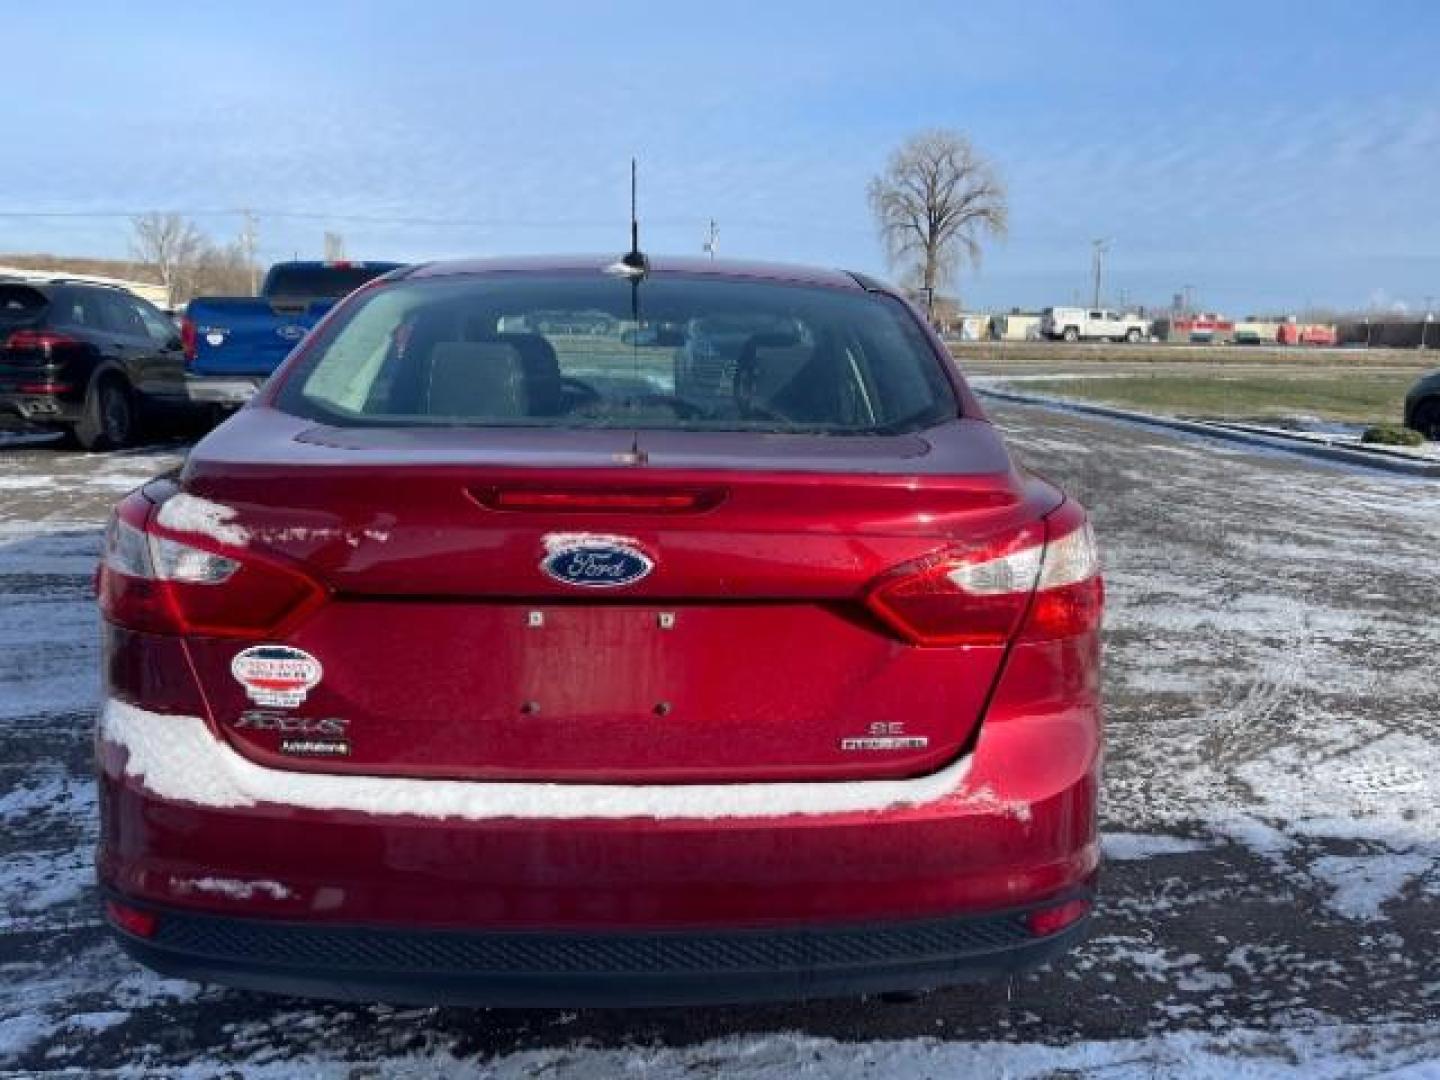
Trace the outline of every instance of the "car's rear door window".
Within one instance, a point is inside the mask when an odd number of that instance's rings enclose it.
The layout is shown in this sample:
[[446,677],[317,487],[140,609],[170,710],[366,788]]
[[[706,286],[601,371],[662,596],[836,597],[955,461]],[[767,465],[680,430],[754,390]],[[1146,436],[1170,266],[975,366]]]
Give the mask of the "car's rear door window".
[[105,324],[112,334],[135,341],[149,341],[149,335],[136,307],[128,298],[117,291],[96,294]]
[[373,292],[326,328],[282,387],[278,403],[283,409],[336,425],[503,425],[793,431],[839,434],[914,430],[956,415],[959,406],[939,357],[908,308],[892,298],[863,291],[708,277],[659,276],[640,281],[598,275],[560,277],[477,275],[403,281]]
[[92,290],[81,288],[68,288],[57,291],[52,297],[51,319],[56,325],[76,330],[105,333],[110,332],[102,313],[99,290]]
[[265,296],[273,301],[286,301],[293,302],[341,298],[388,270],[392,264],[372,264],[356,263],[342,265],[280,264],[272,268],[266,279],[263,291]]

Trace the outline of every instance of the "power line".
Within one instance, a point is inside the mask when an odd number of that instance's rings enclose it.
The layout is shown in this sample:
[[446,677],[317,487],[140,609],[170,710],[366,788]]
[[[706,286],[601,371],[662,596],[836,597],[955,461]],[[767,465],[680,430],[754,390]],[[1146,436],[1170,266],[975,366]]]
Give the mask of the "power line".
[[[243,217],[248,213],[273,219],[322,221],[385,225],[429,225],[444,226],[465,225],[484,228],[567,229],[606,229],[614,227],[613,217],[574,219],[529,219],[513,217],[444,217],[416,215],[349,214],[325,211],[261,208],[175,208],[170,211],[190,218]],[[70,210],[0,210],[0,219],[128,219],[152,212],[154,208],[140,209]],[[770,230],[800,227],[828,232],[869,233],[868,227],[851,222],[824,221],[809,219],[774,219],[752,218],[735,222],[738,227]],[[647,217],[647,223],[664,228],[693,227],[693,217]]]

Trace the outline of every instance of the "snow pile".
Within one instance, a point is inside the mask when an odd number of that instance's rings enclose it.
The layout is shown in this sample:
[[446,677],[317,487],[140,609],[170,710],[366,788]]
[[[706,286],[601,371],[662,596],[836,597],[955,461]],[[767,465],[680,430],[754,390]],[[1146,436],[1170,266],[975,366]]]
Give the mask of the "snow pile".
[[234,509],[181,491],[163,503],[156,519],[159,524],[176,532],[200,535],[234,547],[245,547],[249,542],[249,533],[244,527],[233,523],[239,512]]
[[1383,904],[1397,895],[1428,871],[1433,861],[1432,857],[1414,853],[1402,854],[1384,852],[1377,855],[1349,856],[1330,855],[1314,860],[1309,867],[1310,872],[1333,887],[1334,893],[1330,903],[1334,909],[1350,918],[1358,920],[1374,920],[1380,916]]
[[1106,831],[1101,838],[1104,859],[1119,861],[1134,861],[1163,856],[1186,854],[1204,850],[1213,845],[1205,841],[1164,835]]

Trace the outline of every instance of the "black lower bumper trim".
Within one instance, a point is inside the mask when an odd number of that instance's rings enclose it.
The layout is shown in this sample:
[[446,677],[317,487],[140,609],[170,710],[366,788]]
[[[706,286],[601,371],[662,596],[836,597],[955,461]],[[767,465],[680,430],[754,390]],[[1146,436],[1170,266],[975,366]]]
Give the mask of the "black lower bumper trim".
[[1080,941],[1087,919],[1045,938],[1034,938],[1025,927],[1024,913],[854,926],[722,931],[660,931],[645,933],[500,932],[385,929],[232,918],[155,910],[160,917],[156,935],[146,940],[116,929],[121,945],[138,961],[164,974],[270,992],[352,1001],[528,1007],[658,1006],[806,999],[925,988],[1004,977],[1048,961]]

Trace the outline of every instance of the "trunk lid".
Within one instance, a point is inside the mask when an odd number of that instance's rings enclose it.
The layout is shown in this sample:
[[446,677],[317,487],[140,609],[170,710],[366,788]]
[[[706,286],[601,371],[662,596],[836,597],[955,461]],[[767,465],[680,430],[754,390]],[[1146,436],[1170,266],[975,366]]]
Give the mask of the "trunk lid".
[[[961,420],[917,435],[847,438],[674,432],[319,429],[265,409],[250,409],[195,450],[184,476],[186,493],[222,506],[226,529],[240,529],[248,549],[298,565],[329,591],[329,599],[276,642],[191,639],[190,649],[218,727],[243,752],[274,767],[430,777],[613,782],[726,782],[897,777],[931,772],[962,751],[980,719],[1005,648],[924,649],[898,642],[865,608],[862,597],[878,574],[947,546],[981,544],[1031,521],[1059,501],[1054,489],[1015,472],[988,423]],[[258,644],[298,648],[319,662],[320,678],[294,707],[265,707],[233,674],[236,654]],[[634,579],[583,585],[598,544],[600,575]]]

